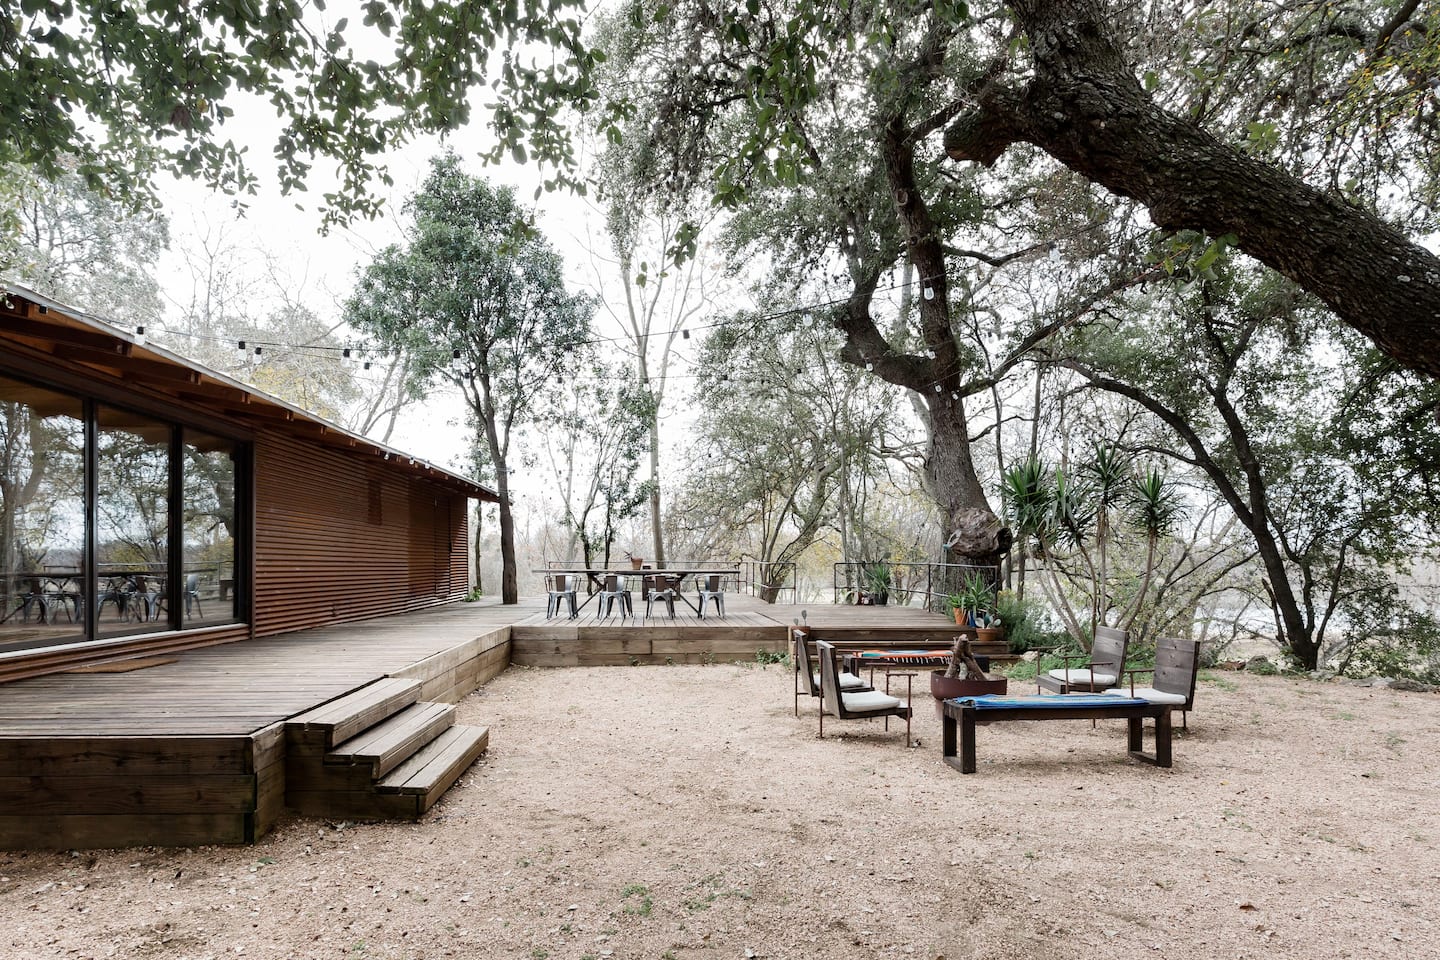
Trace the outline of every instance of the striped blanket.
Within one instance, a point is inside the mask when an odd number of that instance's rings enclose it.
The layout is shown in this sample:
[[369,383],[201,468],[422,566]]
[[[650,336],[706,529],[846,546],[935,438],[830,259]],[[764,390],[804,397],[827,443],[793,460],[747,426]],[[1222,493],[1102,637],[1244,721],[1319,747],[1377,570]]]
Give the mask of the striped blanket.
[[954,703],[972,705],[976,710],[997,709],[1086,709],[1098,707],[1143,706],[1149,702],[1143,699],[1101,694],[1069,694],[1060,696],[1032,695],[987,695],[957,698]]

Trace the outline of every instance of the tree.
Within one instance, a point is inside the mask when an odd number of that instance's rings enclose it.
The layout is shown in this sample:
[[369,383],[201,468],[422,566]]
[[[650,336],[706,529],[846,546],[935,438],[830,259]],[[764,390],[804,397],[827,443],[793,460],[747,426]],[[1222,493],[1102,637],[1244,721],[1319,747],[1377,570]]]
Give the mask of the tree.
[[[0,24],[0,164],[21,163],[54,180],[67,162],[90,189],[139,207],[157,204],[154,176],[161,170],[198,178],[229,192],[255,192],[256,177],[246,165],[245,149],[225,137],[225,123],[246,108],[281,118],[274,149],[282,190],[301,191],[316,159],[335,161],[340,184],[323,198],[326,223],[376,213],[381,201],[368,189],[376,179],[390,183],[372,159],[419,134],[457,129],[470,119],[472,91],[487,80],[493,85],[489,122],[497,137],[496,156],[511,150],[523,164],[529,147],[542,160],[564,165],[571,157],[555,104],[591,105],[595,97],[588,81],[596,56],[581,42],[578,0],[492,4],[464,0],[404,5],[366,0],[362,25],[326,15],[324,3],[269,2],[201,3],[161,2],[94,4],[62,0],[52,3],[4,3]],[[518,49],[525,44],[547,44],[562,54],[547,63]]]
[[383,249],[363,271],[344,309],[348,323],[382,343],[394,344],[415,358],[415,376],[424,382],[446,381],[460,388],[498,491],[503,603],[519,601],[514,522],[509,491],[512,441],[520,427],[531,417],[536,400],[565,368],[568,351],[589,338],[590,302],[565,290],[561,258],[531,226],[510,189],[493,187],[484,180],[465,173],[453,153],[432,159],[430,174],[405,206],[412,219],[405,242]]
[[[985,74],[970,78],[968,96],[945,132],[945,148],[952,159],[992,165],[1013,143],[1030,142],[1091,181],[1143,203],[1159,228],[1201,230],[1216,238],[1230,237],[1235,245],[1322,299],[1337,315],[1402,364],[1436,376],[1440,371],[1433,318],[1440,315],[1440,260],[1376,214],[1220,140],[1194,120],[1159,107],[1143,87],[1116,37],[1113,23],[1127,19],[1105,0],[1006,0],[1019,29],[1026,34],[1028,58],[999,57]],[[1332,69],[1347,80],[1370,84],[1376,74],[1406,76],[1405,86],[1429,89],[1434,57],[1393,57],[1388,49],[1419,5],[1410,0],[1377,6],[1358,23],[1346,4],[1297,3],[1312,15],[1300,44],[1342,41]],[[1265,26],[1257,12],[1234,25],[1236,34],[1264,36]],[[1415,31],[1433,52],[1436,32],[1422,27]]]
[[[1190,284],[1172,300],[1153,291],[1124,324],[1081,337],[1082,351],[1065,365],[1081,373],[1093,387],[1136,403],[1164,424],[1173,440],[1157,443],[1156,451],[1202,472],[1255,543],[1264,593],[1281,647],[1302,667],[1315,668],[1339,631],[1347,644],[1355,625],[1376,619],[1378,587],[1434,534],[1437,501],[1430,488],[1440,469],[1440,432],[1433,419],[1434,385],[1422,386],[1378,360],[1356,334],[1330,324],[1328,317],[1278,276],[1223,269],[1214,280]],[[1160,348],[1180,356],[1178,365],[1153,362]],[[1406,449],[1399,457],[1375,457],[1380,446]],[[1406,424],[1403,440],[1394,436],[1397,422]],[[1165,321],[1163,304],[1176,313]]]
[[140,215],[86,188],[81,177],[62,167],[52,181],[12,165],[0,170],[0,181],[8,185],[8,196],[1,202],[12,217],[9,242],[0,241],[0,272],[23,282],[43,294],[131,327],[142,325],[155,326],[162,313],[158,284],[153,275],[156,261],[169,242],[168,222],[160,215]]
[[563,556],[572,557],[577,546],[584,567],[596,567],[596,553],[602,554],[599,566],[611,566],[611,551],[620,523],[636,515],[649,497],[649,484],[638,479],[640,447],[635,441],[651,421],[652,403],[648,395],[632,386],[630,371],[603,362],[594,344],[586,344],[575,366],[577,375],[566,379],[561,389],[545,396],[537,413],[538,438],[547,473],[547,499],[557,499],[562,523],[571,536],[570,549]]
[[[994,562],[1009,543],[987,500],[970,454],[966,405],[976,371],[956,324],[966,310],[966,284],[957,280],[968,263],[1014,259],[956,252],[950,243],[980,202],[967,184],[947,179],[939,168],[938,135],[951,115],[937,98],[948,57],[966,59],[969,40],[958,20],[898,4],[842,8],[785,1],[716,11],[704,3],[629,4],[598,31],[613,53],[609,67],[636,99],[636,111],[622,135],[639,139],[655,185],[684,202],[698,189],[715,195],[737,211],[728,236],[738,262],[765,265],[775,285],[832,303],[820,312],[843,336],[842,359],[914,394],[930,434],[923,474],[959,558]],[[925,292],[911,301],[914,311],[891,321],[886,282],[907,263]]]

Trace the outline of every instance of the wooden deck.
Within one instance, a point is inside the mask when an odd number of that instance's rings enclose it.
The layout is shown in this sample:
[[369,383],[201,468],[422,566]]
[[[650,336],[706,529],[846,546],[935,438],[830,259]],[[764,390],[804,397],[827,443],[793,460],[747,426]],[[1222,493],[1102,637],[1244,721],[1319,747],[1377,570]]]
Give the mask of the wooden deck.
[[[507,608],[492,601],[454,604],[413,613],[180,652],[136,662],[150,664],[127,672],[68,672],[0,684],[0,848],[61,848],[254,842],[288,809],[319,813],[325,800],[315,778],[299,770],[295,725],[325,704],[366,701],[368,689],[406,679],[411,697],[393,708],[435,719],[433,704],[454,703],[513,663],[549,666],[749,660],[759,651],[784,651],[788,625],[806,609],[808,625],[826,633],[842,631],[856,640],[948,635],[953,623],[922,610],[892,607],[774,606],[732,595],[725,618],[676,617],[546,620],[540,598]],[[392,809],[334,790],[348,817],[368,809]],[[315,751],[313,762],[337,763],[333,743]],[[287,760],[292,781],[306,777],[303,794],[287,797]],[[483,750],[483,730],[467,741]],[[418,816],[424,805],[405,808]]]

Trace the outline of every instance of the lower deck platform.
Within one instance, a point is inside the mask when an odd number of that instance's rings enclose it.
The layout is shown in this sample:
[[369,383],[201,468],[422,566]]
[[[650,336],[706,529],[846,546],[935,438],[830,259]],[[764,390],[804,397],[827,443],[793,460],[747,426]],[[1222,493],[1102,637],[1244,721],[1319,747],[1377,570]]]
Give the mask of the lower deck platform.
[[[802,610],[738,596],[727,598],[726,618],[677,617],[545,619],[543,599],[506,607],[490,600],[204,648],[0,684],[0,848],[73,848],[254,842],[288,810],[323,815],[323,789],[296,764],[296,725],[326,704],[365,700],[366,688],[406,680],[409,702],[394,708],[428,716],[427,736],[441,734],[434,704],[453,704],[513,663],[537,666],[726,662],[786,650],[788,627]],[[911,644],[933,633],[938,643],[954,628],[944,617],[915,608],[805,606],[810,627],[882,643],[887,635]],[[322,754],[334,771],[337,743],[315,749],[316,764]],[[375,773],[378,780],[406,762],[397,754]],[[354,790],[345,793],[344,810],[366,809]],[[288,797],[287,771],[302,796]],[[468,742],[483,750],[480,730]]]

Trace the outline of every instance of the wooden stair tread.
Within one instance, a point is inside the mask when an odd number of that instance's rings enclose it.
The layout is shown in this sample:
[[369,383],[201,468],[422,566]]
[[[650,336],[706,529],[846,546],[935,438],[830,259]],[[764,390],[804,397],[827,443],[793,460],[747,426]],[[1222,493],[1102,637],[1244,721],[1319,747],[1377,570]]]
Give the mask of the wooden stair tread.
[[325,755],[326,764],[349,764],[368,763],[374,767],[373,777],[382,777],[419,749],[452,725],[455,711],[454,705],[422,702],[413,704],[361,733],[341,743]]
[[451,727],[396,768],[375,786],[378,792],[429,795],[437,796],[451,785],[488,747],[489,732],[487,727],[457,726]]
[[384,678],[288,720],[287,727],[326,732],[329,746],[344,742],[377,723],[418,701],[421,687],[420,681],[397,678]]

